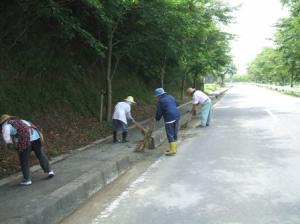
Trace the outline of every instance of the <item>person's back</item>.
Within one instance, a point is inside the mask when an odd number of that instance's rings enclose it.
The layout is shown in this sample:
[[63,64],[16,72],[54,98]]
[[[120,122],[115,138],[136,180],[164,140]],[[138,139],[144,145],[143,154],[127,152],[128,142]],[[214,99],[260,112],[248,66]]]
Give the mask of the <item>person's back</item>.
[[120,120],[126,124],[127,124],[127,114],[130,113],[131,108],[129,103],[125,102],[120,102],[118,103],[117,103],[114,109],[114,113],[113,114],[112,119],[115,119]]
[[165,122],[171,122],[169,121],[179,120],[180,116],[180,114],[177,108],[177,103],[174,97],[170,95],[166,94],[163,94],[159,99],[157,107],[159,108],[156,115],[157,120],[159,120],[161,116],[163,116]]
[[207,100],[210,98],[203,92],[199,90],[196,90],[196,92],[195,90],[192,98],[193,104],[200,104],[198,103],[202,104]]

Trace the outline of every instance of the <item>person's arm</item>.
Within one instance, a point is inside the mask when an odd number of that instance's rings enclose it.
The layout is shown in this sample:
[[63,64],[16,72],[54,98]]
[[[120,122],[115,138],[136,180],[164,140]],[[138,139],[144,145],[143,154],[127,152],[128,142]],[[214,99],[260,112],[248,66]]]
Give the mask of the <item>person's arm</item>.
[[197,110],[196,107],[197,109],[197,104],[193,104],[191,112],[194,116],[195,115]]
[[156,121],[159,121],[160,120],[162,116],[162,112],[161,107],[159,102],[157,103],[156,112],[156,116],[155,117]]
[[131,107],[129,104],[126,112],[126,118],[131,120],[134,121],[134,119],[131,114]]
[[192,106],[191,113],[194,115],[196,115],[197,107],[199,104],[199,102],[196,96],[195,97],[195,93],[192,98]]
[[3,138],[6,145],[6,148],[10,150],[16,149],[15,148],[15,146],[13,140],[11,136],[11,127],[9,125],[5,125],[4,127],[3,125],[2,132]]
[[128,119],[132,120],[134,122],[135,121],[131,114],[130,110],[128,113],[127,111],[127,115],[126,115]]
[[174,98],[176,105],[177,108],[179,105],[178,101]]
[[173,96],[171,96],[174,101],[176,105],[177,108],[179,105],[179,104],[175,97]]
[[4,127],[3,125],[2,131],[3,139],[5,143],[6,144],[13,144],[13,141],[11,135],[11,129],[9,125],[5,125]]

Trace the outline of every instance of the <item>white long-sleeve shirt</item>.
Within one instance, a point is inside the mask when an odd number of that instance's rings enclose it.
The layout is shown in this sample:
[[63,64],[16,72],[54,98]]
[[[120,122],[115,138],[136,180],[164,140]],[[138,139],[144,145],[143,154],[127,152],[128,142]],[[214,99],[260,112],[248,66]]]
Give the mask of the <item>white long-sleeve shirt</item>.
[[125,101],[126,102],[121,102],[117,103],[114,109],[113,115],[112,118],[113,119],[119,120],[127,124],[127,119],[129,119],[133,120],[132,116],[131,115],[131,107],[130,103]]
[[[4,122],[2,126],[2,131],[3,139],[7,145],[13,143],[12,136],[15,136],[17,133],[17,129],[10,124],[9,124],[6,122]],[[30,141],[34,141],[40,138],[40,137],[37,131],[36,131],[33,127],[31,132],[30,130]],[[23,123],[30,127],[31,126],[29,122],[24,120],[21,120]],[[16,141],[18,140],[15,137]]]

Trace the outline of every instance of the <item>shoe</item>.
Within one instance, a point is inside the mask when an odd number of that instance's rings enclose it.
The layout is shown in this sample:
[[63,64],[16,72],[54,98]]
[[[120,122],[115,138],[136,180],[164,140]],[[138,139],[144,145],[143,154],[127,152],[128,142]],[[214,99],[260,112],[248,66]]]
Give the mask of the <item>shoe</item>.
[[201,125],[197,125],[196,128],[205,128],[207,126],[205,125],[199,124]]
[[20,185],[24,186],[28,186],[32,184],[32,182],[29,178],[28,180],[24,179],[23,180],[20,184]]
[[48,174],[48,178],[51,178],[55,176],[54,172],[52,171],[51,170]]
[[128,142],[127,137],[127,132],[123,132],[122,135],[122,143],[124,143]]
[[115,130],[113,133],[113,143],[119,143],[120,141],[121,140],[117,139],[117,133]]

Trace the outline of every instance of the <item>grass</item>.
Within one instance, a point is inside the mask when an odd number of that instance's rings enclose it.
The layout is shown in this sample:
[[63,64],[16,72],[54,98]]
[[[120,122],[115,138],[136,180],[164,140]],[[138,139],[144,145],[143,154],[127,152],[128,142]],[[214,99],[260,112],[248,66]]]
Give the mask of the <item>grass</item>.
[[205,84],[204,89],[205,92],[210,93],[215,92],[217,90],[222,88],[223,87],[219,84],[215,83],[211,84]]
[[281,92],[285,94],[293,96],[300,97],[300,85],[295,85],[293,88],[289,86],[281,86],[271,85],[263,84],[259,84],[259,85],[276,91]]

